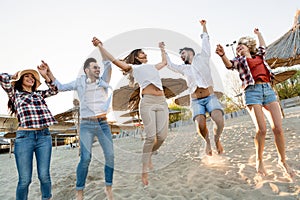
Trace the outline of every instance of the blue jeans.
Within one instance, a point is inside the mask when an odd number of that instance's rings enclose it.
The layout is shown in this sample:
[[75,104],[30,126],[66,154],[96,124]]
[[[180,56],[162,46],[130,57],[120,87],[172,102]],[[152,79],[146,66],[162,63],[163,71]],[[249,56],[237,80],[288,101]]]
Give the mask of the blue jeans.
[[219,110],[224,114],[222,106],[215,95],[214,94],[204,98],[197,98],[199,99],[193,98],[191,104],[191,105],[193,117],[193,121],[199,115],[205,115],[207,111],[210,115],[213,110]]
[[113,146],[112,135],[108,124],[106,120],[81,120],[80,127],[80,161],[77,167],[77,172],[76,170],[77,177],[76,186],[76,190],[83,190],[85,186],[86,179],[88,172],[88,168],[91,160],[92,152],[92,146],[95,135],[98,139],[99,143],[102,148],[104,153],[105,163],[104,171],[105,175],[105,182],[106,186],[112,186],[114,167],[114,151]]
[[276,95],[274,91],[269,83],[262,83],[264,84],[259,84],[251,85],[247,86],[247,87],[244,92],[245,100],[245,104],[248,105],[252,105],[256,104],[263,105],[263,106],[272,102],[276,101]]
[[16,192],[16,200],[27,200],[28,194],[28,189],[31,182],[32,175],[33,155],[35,153],[37,168],[38,176],[40,183],[40,188],[42,195],[42,199],[46,200],[52,197],[51,190],[50,165],[51,156],[52,150],[52,138],[47,127],[46,129],[33,131],[24,130],[20,130],[16,132],[16,137],[14,151],[17,169],[18,171],[19,179]]

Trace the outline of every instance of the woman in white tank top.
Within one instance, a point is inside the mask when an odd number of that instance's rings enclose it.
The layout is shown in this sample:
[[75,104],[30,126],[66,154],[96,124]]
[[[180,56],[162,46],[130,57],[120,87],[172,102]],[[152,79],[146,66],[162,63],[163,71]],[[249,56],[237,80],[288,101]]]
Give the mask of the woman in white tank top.
[[147,56],[142,49],[135,49],[122,61],[114,58],[103,46],[101,41],[94,37],[93,40],[93,44],[98,47],[109,60],[130,76],[130,81],[129,85],[133,85],[134,79],[139,84],[142,97],[139,107],[140,114],[143,121],[146,137],[143,149],[142,161],[143,165],[142,170],[142,182],[144,185],[148,185],[148,171],[153,168],[151,159],[152,153],[159,149],[159,148],[163,143],[167,136],[169,117],[168,106],[165,97],[160,76],[158,71],[167,65],[166,54],[164,48],[165,46],[163,42],[158,43],[161,51],[162,61],[156,65],[148,64]]

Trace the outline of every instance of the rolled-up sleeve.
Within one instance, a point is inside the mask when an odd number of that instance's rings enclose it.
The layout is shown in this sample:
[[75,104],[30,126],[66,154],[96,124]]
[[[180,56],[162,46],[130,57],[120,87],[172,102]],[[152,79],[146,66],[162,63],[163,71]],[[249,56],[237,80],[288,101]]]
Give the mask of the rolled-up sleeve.
[[167,67],[171,70],[175,72],[177,72],[183,75],[184,75],[184,67],[181,65],[174,64],[173,61],[172,63],[168,55],[166,55],[167,61]]
[[201,34],[202,44],[202,49],[201,54],[205,56],[210,57],[211,55],[211,49],[209,40],[209,36],[208,34],[204,32],[204,33]]
[[61,84],[57,79],[54,81],[54,85],[58,88],[58,91],[68,91],[75,90],[76,88],[76,81],[72,81],[72,82],[65,84]]
[[111,78],[112,71],[111,62],[107,60],[103,61],[102,60],[104,67],[104,71],[101,77],[101,79],[108,83],[110,82]]
[[6,73],[0,73],[0,82],[1,86],[8,95],[9,98],[12,98],[14,95],[14,90],[11,84],[11,77],[13,76]]

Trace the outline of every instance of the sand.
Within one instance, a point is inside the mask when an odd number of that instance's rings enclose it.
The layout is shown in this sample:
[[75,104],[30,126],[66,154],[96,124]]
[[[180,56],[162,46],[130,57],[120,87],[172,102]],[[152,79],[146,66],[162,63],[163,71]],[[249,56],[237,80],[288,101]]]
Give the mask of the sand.
[[[253,140],[255,131],[249,115],[242,116],[225,121],[225,127],[222,137],[222,141],[225,151],[224,155],[217,155],[214,145],[213,157],[209,157],[204,154],[204,142],[196,133],[195,124],[185,124],[169,132],[167,140],[158,152],[153,158],[153,162],[155,170],[149,173],[149,186],[144,188],[141,183],[140,175],[141,165],[141,153],[143,142],[139,136],[114,139],[115,157],[115,169],[113,190],[115,199],[155,199],[159,200],[168,199],[208,199],[219,200],[234,199],[238,200],[245,199],[273,199],[300,199],[300,106],[283,110],[286,116],[283,120],[283,127],[285,134],[287,150],[287,163],[295,170],[296,176],[293,181],[284,174],[277,164],[277,154],[273,134],[268,126],[264,155],[265,165],[268,175],[263,177],[257,175],[255,169],[255,150]],[[78,154],[78,149],[71,149],[64,147],[53,148],[51,168],[53,200],[66,200],[75,199],[76,167],[79,159]],[[103,155],[98,143],[94,143],[93,150],[93,156],[87,180],[85,191],[85,200],[105,199],[104,190]],[[11,159],[8,154],[0,154],[0,200],[13,200],[18,179],[13,154]],[[40,199],[39,182],[37,176],[35,162],[34,169],[29,195],[30,200]],[[208,127],[211,132],[213,127],[210,121]]]

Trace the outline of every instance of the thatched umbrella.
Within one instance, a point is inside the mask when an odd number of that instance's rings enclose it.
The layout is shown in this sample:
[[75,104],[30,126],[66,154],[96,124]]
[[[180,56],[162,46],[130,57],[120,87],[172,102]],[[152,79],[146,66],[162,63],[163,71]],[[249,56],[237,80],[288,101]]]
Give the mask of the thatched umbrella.
[[[130,110],[137,110],[138,108],[139,103],[140,99],[140,90],[138,85],[136,83],[135,87],[125,86],[121,87],[120,89],[114,90],[113,95],[113,102],[112,104],[113,110],[123,111]],[[162,78],[162,83],[164,91],[166,98],[169,98],[174,97],[181,93],[187,89],[187,85],[185,80],[181,78],[176,79],[168,78]]]
[[300,10],[297,10],[295,18],[293,27],[290,30],[277,40],[271,44],[267,47],[266,56],[266,60],[268,64],[269,64],[271,68],[275,68],[285,66],[291,66],[295,65],[300,64]]
[[120,117],[133,117],[137,115],[139,115],[139,111],[140,110],[136,109],[132,111],[130,111],[127,113],[120,115]]
[[138,118],[133,117],[133,118],[128,120],[124,122],[122,123],[124,124],[140,123],[139,124],[141,123],[141,120]]
[[287,80],[293,76],[297,73],[297,70],[290,70],[286,71],[275,74],[274,79],[272,83],[274,85],[285,81],[286,80]]

